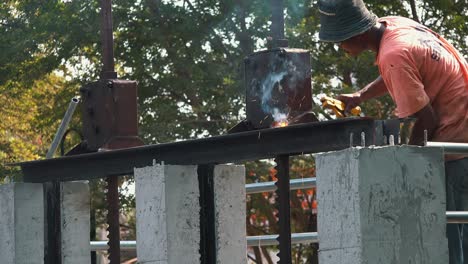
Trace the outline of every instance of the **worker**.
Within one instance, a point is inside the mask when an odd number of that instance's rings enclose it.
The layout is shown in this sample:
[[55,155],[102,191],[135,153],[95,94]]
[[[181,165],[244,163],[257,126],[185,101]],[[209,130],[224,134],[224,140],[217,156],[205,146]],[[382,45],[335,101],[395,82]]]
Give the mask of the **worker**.
[[[428,28],[408,18],[393,16],[379,18],[368,10],[362,0],[319,0],[320,26],[319,37],[321,41],[335,43],[349,55],[357,56],[367,49],[376,53],[375,64],[379,67],[380,76],[362,89],[354,93],[341,95],[337,98],[344,102],[348,110],[366,101],[389,93],[396,105],[396,113],[399,118],[415,117],[416,121],[410,139],[410,144],[422,145],[424,138],[424,130],[427,130],[428,139],[432,141],[453,142],[468,142],[468,64],[461,54],[443,38]],[[447,204],[447,211],[468,211],[468,158],[461,156],[446,156],[445,168],[446,172]],[[449,224],[447,228],[450,264],[468,263],[468,228],[463,232],[463,225]],[[465,262],[462,261],[465,254]]]

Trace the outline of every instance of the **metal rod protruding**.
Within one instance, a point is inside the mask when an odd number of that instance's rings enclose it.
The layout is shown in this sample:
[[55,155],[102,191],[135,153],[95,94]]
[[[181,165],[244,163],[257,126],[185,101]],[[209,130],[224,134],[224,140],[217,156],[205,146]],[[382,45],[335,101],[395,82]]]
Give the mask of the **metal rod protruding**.
[[394,139],[394,135],[390,135],[389,138],[389,144],[390,146],[394,146],[395,144]]
[[47,159],[52,158],[63,136],[64,135],[75,110],[79,102],[79,97],[75,97],[71,99],[71,100],[67,110],[65,113],[64,118],[63,118],[58,130],[55,135],[55,136],[47,153],[46,156]]
[[365,132],[361,132],[361,146],[364,147],[366,146],[366,137]]
[[426,130],[424,130],[424,146],[427,146],[428,138],[428,131]]
[[113,42],[114,44],[113,37],[112,8],[111,0],[101,0],[101,29],[102,49],[103,53],[102,54],[103,70],[102,68],[101,79],[117,79],[117,73],[115,72]]
[[353,139],[354,135],[351,131],[350,136],[350,148],[353,147]]

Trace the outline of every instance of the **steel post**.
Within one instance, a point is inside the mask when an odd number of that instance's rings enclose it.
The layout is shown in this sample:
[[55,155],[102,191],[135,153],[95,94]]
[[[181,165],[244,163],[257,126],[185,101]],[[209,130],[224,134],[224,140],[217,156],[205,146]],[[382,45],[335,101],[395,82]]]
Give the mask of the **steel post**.
[[115,72],[114,63],[113,37],[112,9],[112,5],[111,0],[101,0],[101,20],[102,18],[101,27],[102,49],[103,55],[102,59],[103,65],[103,69],[101,75],[102,79],[117,79],[117,73]]
[[279,264],[287,264],[291,263],[291,236],[290,213],[290,203],[289,168],[289,155],[280,155],[275,160],[277,164],[276,168],[277,170],[277,200],[278,214],[279,234],[278,238],[279,246],[279,253],[277,254],[280,259]]
[[108,207],[107,220],[108,224],[109,252],[109,256],[110,264],[120,264],[120,236],[119,213],[119,207],[118,184],[118,177],[107,177],[107,203]]

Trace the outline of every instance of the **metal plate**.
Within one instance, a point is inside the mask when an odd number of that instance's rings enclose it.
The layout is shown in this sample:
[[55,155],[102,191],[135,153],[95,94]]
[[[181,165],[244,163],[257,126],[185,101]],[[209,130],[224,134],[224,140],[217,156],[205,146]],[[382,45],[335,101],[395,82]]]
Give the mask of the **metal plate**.
[[290,120],[299,115],[312,109],[311,74],[310,55],[308,51],[300,49],[279,48],[277,49],[267,50],[258,52],[251,55],[245,59],[246,112],[248,121],[256,128],[266,128],[271,127],[274,121]]

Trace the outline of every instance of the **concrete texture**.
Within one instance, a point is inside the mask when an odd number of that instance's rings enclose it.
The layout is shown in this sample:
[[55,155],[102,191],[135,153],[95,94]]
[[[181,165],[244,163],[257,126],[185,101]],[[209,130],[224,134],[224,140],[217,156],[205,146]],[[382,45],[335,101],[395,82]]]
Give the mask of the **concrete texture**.
[[6,264],[40,264],[44,263],[44,213],[43,190],[42,184],[24,183],[11,183],[4,185],[0,185],[0,232],[1,236],[0,243],[0,262]]
[[245,166],[221,165],[215,166],[214,175],[215,214],[216,218],[215,222],[216,234],[217,264],[232,264],[247,263],[247,259],[246,254],[247,250],[246,233],[246,210],[245,177]]
[[140,168],[135,168],[134,172],[136,185],[137,237],[137,251],[139,263],[162,264],[194,264],[200,262],[199,244],[200,238],[200,220],[199,191],[197,171],[197,166],[185,166],[155,165],[150,167]]
[[73,264],[81,264],[90,263],[90,235],[88,230],[90,230],[90,196],[88,184],[87,182],[65,182],[61,184],[61,245],[62,263]]
[[396,264],[404,263],[419,264],[433,263],[438,264],[448,263],[448,251],[446,235],[444,163],[442,150],[436,148],[401,146],[366,148],[354,148],[336,152],[316,154],[317,177],[318,221],[318,234],[320,243],[319,262],[326,264],[359,264],[363,263]]

